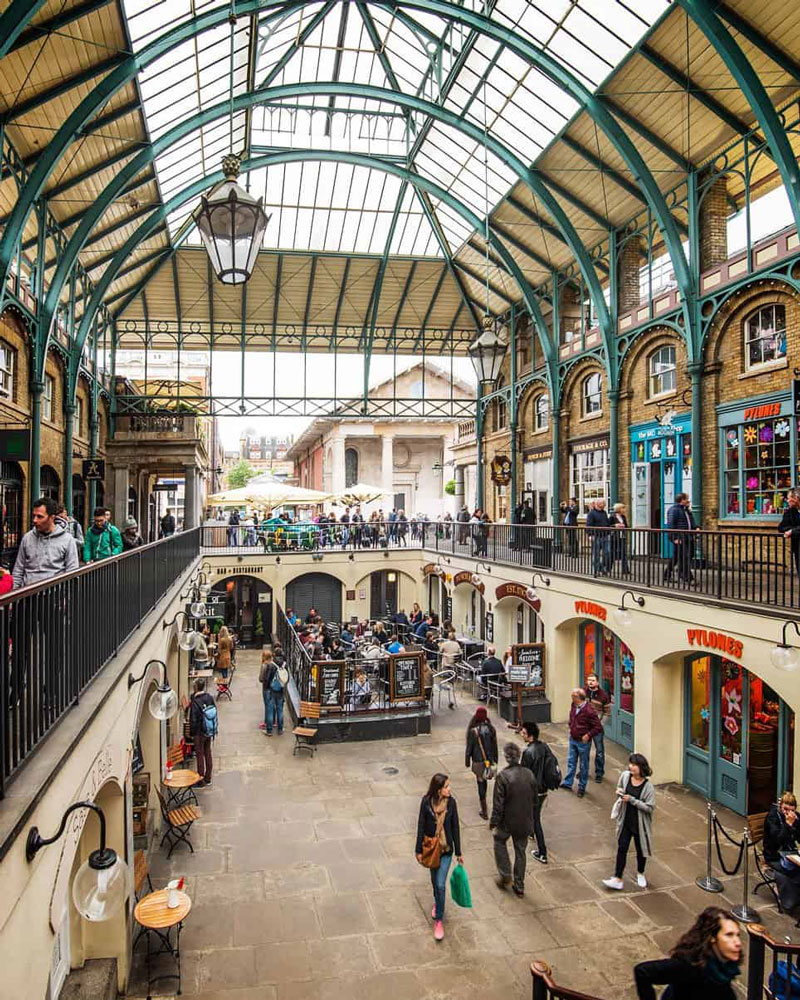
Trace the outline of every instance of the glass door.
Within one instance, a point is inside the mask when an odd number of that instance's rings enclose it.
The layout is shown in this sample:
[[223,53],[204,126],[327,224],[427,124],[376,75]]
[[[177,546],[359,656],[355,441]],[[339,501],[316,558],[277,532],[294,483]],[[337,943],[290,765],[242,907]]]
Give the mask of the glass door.
[[632,652],[616,635],[603,626],[593,623],[587,623],[582,626],[582,674],[580,683],[585,686],[589,674],[595,674],[602,689],[610,696],[610,714],[605,718],[604,728],[606,737],[621,744],[629,750],[633,750],[634,730],[634,708],[635,664]]
[[719,681],[717,689],[717,726],[718,738],[717,761],[714,785],[714,798],[740,814],[746,814],[747,794],[748,702],[748,686],[743,679],[744,669],[736,663],[723,659],[719,663]]

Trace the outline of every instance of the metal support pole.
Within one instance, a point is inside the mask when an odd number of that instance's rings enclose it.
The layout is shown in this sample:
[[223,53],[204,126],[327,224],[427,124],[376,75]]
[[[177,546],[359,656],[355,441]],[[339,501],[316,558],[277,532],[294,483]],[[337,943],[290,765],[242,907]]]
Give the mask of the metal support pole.
[[475,426],[476,440],[476,509],[483,509],[484,501],[484,481],[483,458],[483,412],[481,404],[481,394],[482,386],[479,381],[477,390],[476,407],[476,422]]
[[691,507],[697,527],[702,527],[702,499],[703,481],[701,456],[702,424],[702,405],[703,401],[702,386],[702,362],[696,362],[689,365],[689,370],[691,381],[691,440],[692,462],[691,480],[692,486]]
[[[65,420],[64,450],[63,461],[63,493],[62,500],[69,514],[73,515],[72,482],[73,449],[74,429],[74,417],[77,409],[73,402],[67,402],[64,408]],[[73,398],[72,393],[68,391],[68,401]]]
[[743,835],[744,842],[743,875],[743,885],[742,904],[731,909],[732,914],[739,920],[744,923],[757,923],[760,919],[758,912],[748,905],[749,891],[749,850],[751,845],[749,831],[746,826]]
[[35,378],[31,383],[31,426],[29,463],[30,505],[39,498],[41,490],[41,402],[44,389],[44,381]]
[[714,811],[710,802],[707,802],[707,857],[706,872],[705,876],[698,877],[695,881],[697,886],[706,891],[716,893],[723,891],[723,885],[720,880],[712,875],[712,830],[714,819]]
[[509,502],[509,523],[513,523],[517,504],[517,470],[518,466],[517,455],[517,371],[517,339],[516,335],[517,319],[516,305],[512,304],[511,309],[510,338],[510,403],[509,407],[511,447],[510,451],[511,469],[511,476]]
[[610,492],[610,506],[619,501],[619,485],[618,481],[619,465],[619,432],[618,423],[619,401],[619,390],[613,387],[608,393],[610,414],[609,437],[610,482],[609,486]]

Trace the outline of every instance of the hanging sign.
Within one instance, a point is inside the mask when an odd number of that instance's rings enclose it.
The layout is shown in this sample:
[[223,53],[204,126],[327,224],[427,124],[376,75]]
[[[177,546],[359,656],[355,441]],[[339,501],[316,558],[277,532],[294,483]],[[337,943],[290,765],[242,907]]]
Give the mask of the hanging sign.
[[425,655],[421,652],[408,653],[409,652],[390,655],[389,661],[390,701],[419,701],[424,700],[424,675],[423,670]]
[[494,641],[493,626],[493,613],[487,611],[485,617],[485,640],[490,643]]
[[509,457],[505,455],[498,455],[491,461],[491,478],[493,483],[500,486],[504,486],[509,484],[511,480],[511,461]]
[[105,461],[97,458],[91,458],[82,461],[82,476],[84,480],[103,480],[105,476]]
[[528,587],[517,583],[507,583],[497,587],[495,592],[496,600],[498,601],[505,597],[514,597],[524,602],[530,607],[538,612],[541,607],[541,603],[540,599],[531,600],[527,594]]
[[453,611],[452,596],[447,594],[445,598],[445,621],[452,622]]
[[334,708],[343,707],[345,691],[345,661],[320,661],[315,664],[318,671],[318,684],[319,702],[322,707]]
[[545,685],[545,643],[528,643],[526,644],[516,644],[512,646],[512,662],[508,670],[508,678],[511,683],[517,683],[543,690]]

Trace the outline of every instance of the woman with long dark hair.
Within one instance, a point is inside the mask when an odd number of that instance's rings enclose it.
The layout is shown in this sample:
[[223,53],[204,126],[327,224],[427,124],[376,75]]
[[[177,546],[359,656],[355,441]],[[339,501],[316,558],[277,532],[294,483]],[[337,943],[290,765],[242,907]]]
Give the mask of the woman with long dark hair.
[[488,819],[487,801],[488,779],[487,774],[493,765],[495,771],[498,759],[497,738],[495,729],[488,716],[487,709],[483,706],[479,706],[469,723],[466,733],[465,766],[471,768],[476,777],[481,818]]
[[423,864],[423,838],[433,838],[438,842],[439,864],[429,868],[433,892],[432,918],[434,922],[434,938],[439,942],[444,936],[443,924],[445,905],[447,877],[454,853],[459,864],[464,863],[461,849],[459,820],[456,802],[451,794],[449,776],[437,772],[432,778],[427,791],[421,800],[416,838],[415,855],[418,862]]
[[611,815],[616,819],[618,845],[614,877],[603,880],[605,887],[617,890],[624,889],[623,874],[631,841],[634,842],[637,860],[637,883],[640,888],[647,888],[647,882],[644,874],[647,858],[652,855],[652,816],[655,806],[655,791],[649,779],[653,771],[643,754],[634,753],[629,756],[628,768],[621,772],[616,791],[618,798]]
[[669,1000],[736,1000],[732,980],[739,975],[742,950],[739,924],[731,913],[718,907],[711,906],[706,908],[699,916],[692,927],[680,938],[667,959],[645,962],[634,967],[634,976],[639,1000],[655,1000],[654,985],[667,985]]

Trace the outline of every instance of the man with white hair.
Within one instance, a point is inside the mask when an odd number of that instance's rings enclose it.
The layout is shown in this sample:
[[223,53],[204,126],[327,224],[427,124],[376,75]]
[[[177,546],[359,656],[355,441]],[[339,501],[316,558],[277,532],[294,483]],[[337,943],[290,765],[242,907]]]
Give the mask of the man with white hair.
[[[497,883],[499,888],[504,889],[511,883],[514,893],[519,897],[523,897],[526,866],[526,850],[528,839],[533,833],[533,819],[538,790],[536,781],[530,769],[520,765],[521,751],[515,743],[507,743],[502,751],[508,766],[496,777],[490,826],[494,839],[494,853],[498,874]],[[509,836],[513,842],[515,855],[512,881],[511,865],[507,843]]]

